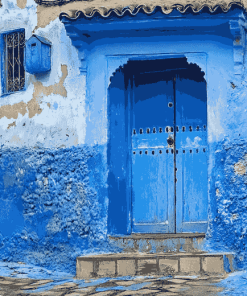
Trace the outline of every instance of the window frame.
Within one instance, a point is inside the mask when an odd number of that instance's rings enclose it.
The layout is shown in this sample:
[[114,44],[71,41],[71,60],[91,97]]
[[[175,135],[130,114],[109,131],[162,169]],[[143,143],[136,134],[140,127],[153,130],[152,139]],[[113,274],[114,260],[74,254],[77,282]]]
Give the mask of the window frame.
[[24,43],[23,52],[23,56],[24,76],[24,87],[21,89],[13,91],[7,91],[6,86],[7,88],[7,79],[8,79],[5,67],[6,61],[6,43],[4,39],[4,36],[9,34],[16,33],[24,33],[24,37],[25,41],[23,42],[26,42],[25,33],[26,33],[24,28],[17,28],[19,29],[15,29],[6,31],[0,33],[0,40],[1,58],[0,63],[1,68],[0,75],[0,81],[1,85],[0,90],[0,97],[5,96],[17,93],[26,90],[26,74],[25,63],[26,59],[25,55],[26,51],[25,49],[25,45]]

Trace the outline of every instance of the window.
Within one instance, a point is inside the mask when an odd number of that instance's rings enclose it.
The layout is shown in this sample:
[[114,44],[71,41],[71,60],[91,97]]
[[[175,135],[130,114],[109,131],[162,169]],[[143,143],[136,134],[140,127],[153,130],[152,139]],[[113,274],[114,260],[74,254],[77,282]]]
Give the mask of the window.
[[22,29],[3,34],[2,37],[2,53],[3,51],[2,60],[2,94],[9,94],[24,89],[25,85],[25,76],[24,61],[25,39],[25,31]]

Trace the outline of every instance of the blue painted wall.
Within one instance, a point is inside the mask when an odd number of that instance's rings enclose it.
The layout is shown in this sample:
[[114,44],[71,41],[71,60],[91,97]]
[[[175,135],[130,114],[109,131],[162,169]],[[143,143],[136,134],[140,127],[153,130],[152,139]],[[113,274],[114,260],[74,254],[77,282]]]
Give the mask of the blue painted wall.
[[75,257],[85,252],[97,251],[105,239],[106,229],[106,205],[105,201],[106,195],[105,176],[104,165],[102,157],[103,146],[88,147],[84,146],[62,149],[27,149],[23,148],[11,149],[2,147],[0,163],[0,226],[1,250],[0,260],[17,262],[22,261],[44,266],[53,269],[75,271]]
[[[247,217],[246,200],[247,184],[246,173],[240,170],[236,172],[236,165],[239,161],[245,163],[246,151],[246,142],[241,136],[234,138],[226,138],[215,146],[215,159],[212,178],[210,181],[211,185],[210,192],[210,207],[209,218],[210,220],[205,249],[210,251],[217,252],[223,251],[236,253],[235,261],[237,268],[247,268],[247,257],[246,253],[247,235]],[[239,168],[244,170],[245,164]]]

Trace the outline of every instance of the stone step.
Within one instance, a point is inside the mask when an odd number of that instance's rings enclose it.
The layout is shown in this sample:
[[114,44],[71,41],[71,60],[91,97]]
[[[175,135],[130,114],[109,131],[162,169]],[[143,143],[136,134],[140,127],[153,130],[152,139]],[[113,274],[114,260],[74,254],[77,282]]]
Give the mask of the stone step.
[[201,251],[203,247],[205,240],[205,233],[190,233],[168,234],[149,234],[143,233],[141,234],[134,234],[123,236],[109,236],[109,240],[112,248],[117,250],[121,250],[121,252],[125,252],[129,253],[133,252],[150,253],[173,252],[187,252],[191,253]]
[[111,254],[91,255],[77,257],[76,270],[76,278],[81,279],[86,279],[98,277],[112,277],[131,276],[164,275],[182,274],[186,275],[201,274],[223,274],[227,272],[233,271],[233,254],[229,253],[204,253],[165,253],[145,254],[141,253]]

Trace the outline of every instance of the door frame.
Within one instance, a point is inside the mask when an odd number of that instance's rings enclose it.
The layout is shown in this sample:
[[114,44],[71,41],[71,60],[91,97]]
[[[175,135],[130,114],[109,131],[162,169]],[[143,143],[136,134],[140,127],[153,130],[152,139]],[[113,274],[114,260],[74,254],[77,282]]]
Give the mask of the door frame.
[[[111,79],[114,75],[117,70],[125,67],[129,61],[141,61],[162,59],[181,58],[187,58],[187,62],[197,64],[205,74],[206,88],[206,94],[207,92],[207,53],[203,52],[182,52],[180,53],[164,53],[142,54],[108,55],[106,56],[107,64],[107,73],[105,82],[106,96],[108,98],[108,88],[111,83]],[[132,153],[131,138],[132,137],[128,136],[127,141],[128,141],[127,146],[128,145],[126,166],[125,169],[127,173],[126,187],[126,205],[127,217],[126,234],[132,234],[132,219],[133,221],[132,212],[132,168],[131,161]],[[128,124],[126,126],[128,135],[132,134],[131,133],[132,127],[132,99],[133,95],[131,90],[132,86],[133,80],[128,77],[129,82],[126,90],[127,96],[127,111],[125,116],[125,120]],[[209,200],[209,184],[207,184],[207,195]],[[208,99],[207,101],[207,118],[208,116]],[[208,142],[208,132],[207,134],[207,144]],[[111,134],[108,134],[108,137],[111,137]],[[208,117],[207,120],[208,123]]]

